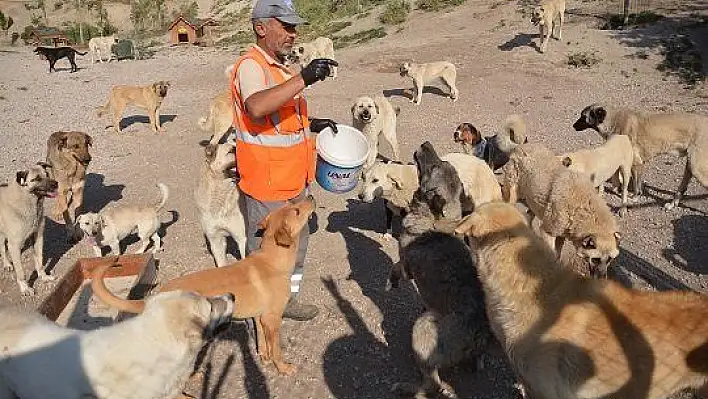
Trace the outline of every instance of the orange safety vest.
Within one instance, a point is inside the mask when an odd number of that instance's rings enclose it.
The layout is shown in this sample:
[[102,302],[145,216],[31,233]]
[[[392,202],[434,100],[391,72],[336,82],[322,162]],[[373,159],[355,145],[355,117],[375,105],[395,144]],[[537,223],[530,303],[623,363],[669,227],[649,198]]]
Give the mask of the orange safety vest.
[[263,68],[267,87],[273,87],[282,84],[285,80],[277,65],[271,64],[255,46],[235,62],[231,78],[233,83],[231,87],[235,110],[233,124],[237,141],[236,152],[238,170],[240,177],[239,186],[243,192],[256,199],[263,201],[278,201],[291,199],[299,195],[314,178],[316,161],[315,150],[315,140],[310,137],[307,105],[303,95],[288,101],[276,112],[263,118],[260,122],[251,118],[246,111],[245,102],[240,95],[238,72],[239,65],[246,59],[253,59]]

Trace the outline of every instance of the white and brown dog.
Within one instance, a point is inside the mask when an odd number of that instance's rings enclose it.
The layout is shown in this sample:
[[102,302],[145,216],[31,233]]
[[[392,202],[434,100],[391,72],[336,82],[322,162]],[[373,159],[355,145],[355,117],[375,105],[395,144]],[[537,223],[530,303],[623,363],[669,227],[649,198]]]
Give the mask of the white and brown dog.
[[562,28],[564,21],[564,14],[566,5],[564,0],[543,0],[540,5],[535,7],[532,15],[531,22],[539,27],[541,42],[539,49],[541,53],[545,53],[550,36],[558,40],[562,40]]

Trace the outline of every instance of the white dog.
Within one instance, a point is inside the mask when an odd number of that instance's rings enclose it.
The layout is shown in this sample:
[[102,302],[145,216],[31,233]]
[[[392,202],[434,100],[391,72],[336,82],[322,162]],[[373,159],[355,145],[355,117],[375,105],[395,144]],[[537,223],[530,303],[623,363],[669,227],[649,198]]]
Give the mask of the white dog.
[[231,236],[238,245],[241,258],[244,258],[247,238],[244,216],[245,208],[244,198],[232,177],[232,169],[236,167],[235,148],[233,144],[217,144],[205,143],[205,159],[200,180],[194,192],[194,198],[197,206],[201,227],[207,239],[217,267],[226,266],[226,236]]
[[102,37],[95,37],[90,39],[88,44],[91,55],[91,63],[94,64],[94,54],[100,63],[103,63],[103,59],[106,54],[109,62],[113,58],[111,48],[113,44],[118,41],[114,34],[110,36]]
[[417,105],[420,105],[424,86],[428,85],[438,79],[443,81],[450,88],[450,97],[454,102],[458,100],[459,93],[456,87],[456,68],[454,64],[446,61],[433,62],[422,64],[418,64],[406,62],[400,66],[400,75],[404,77],[409,76],[413,81],[415,93],[409,102],[413,102]]
[[534,25],[538,25],[541,39],[541,45],[539,49],[541,53],[545,53],[549,39],[551,36],[558,40],[562,39],[562,28],[564,20],[565,5],[565,0],[543,0],[540,5],[534,8],[531,21]]
[[182,291],[174,291],[160,294],[148,298],[142,314],[111,326],[91,331],[83,331],[64,328],[35,313],[7,308],[0,309],[0,319],[3,323],[0,336],[0,398],[45,399],[77,399],[82,398],[125,399],[129,398],[154,399],[177,398],[193,369],[198,353],[215,333],[217,328],[230,322],[234,306],[234,298],[231,294],[210,298]]
[[[319,37],[312,41],[294,46],[291,51],[290,57],[292,62],[299,64],[302,69],[313,60],[319,58],[326,58],[335,60],[333,41],[329,38],[325,37]],[[337,67],[333,66],[331,68],[331,78],[337,78]]]
[[97,258],[102,256],[101,247],[108,245],[113,253],[120,254],[120,241],[132,233],[136,232],[143,246],[135,253],[144,253],[152,239],[154,244],[153,253],[158,252],[161,248],[161,243],[158,231],[160,224],[158,214],[168,199],[169,193],[167,186],[161,183],[157,183],[163,199],[155,206],[128,206],[118,207],[98,213],[89,212],[81,215],[77,218],[78,226],[88,238],[93,247]]
[[382,133],[384,138],[392,148],[394,160],[400,160],[400,153],[396,131],[396,119],[400,109],[395,109],[387,99],[383,96],[369,97],[363,96],[356,99],[351,109],[353,120],[353,126],[364,133],[367,139],[369,146],[369,150],[368,157],[364,165],[365,170],[374,165],[378,151],[378,138]]

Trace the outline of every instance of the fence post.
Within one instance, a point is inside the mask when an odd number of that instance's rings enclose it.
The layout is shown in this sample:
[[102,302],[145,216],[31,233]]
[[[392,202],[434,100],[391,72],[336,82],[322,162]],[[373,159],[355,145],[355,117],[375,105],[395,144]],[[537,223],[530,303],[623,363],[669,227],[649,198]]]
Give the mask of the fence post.
[[624,0],[623,5],[623,29],[627,27],[629,21],[630,3],[631,0]]

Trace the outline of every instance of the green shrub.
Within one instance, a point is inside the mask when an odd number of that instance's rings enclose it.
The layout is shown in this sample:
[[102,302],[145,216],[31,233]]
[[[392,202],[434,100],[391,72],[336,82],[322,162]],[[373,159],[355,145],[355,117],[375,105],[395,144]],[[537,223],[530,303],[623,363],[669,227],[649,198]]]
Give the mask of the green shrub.
[[402,23],[405,21],[410,11],[410,6],[406,0],[389,0],[386,4],[384,10],[380,16],[380,21],[385,24],[394,25]]
[[438,11],[447,8],[463,4],[466,0],[417,0],[416,5],[418,9],[426,11]]
[[335,49],[342,48],[354,44],[358,44],[365,43],[377,38],[381,38],[386,36],[387,34],[383,26],[378,28],[361,31],[354,34],[341,36],[337,36],[333,37],[334,45]]

